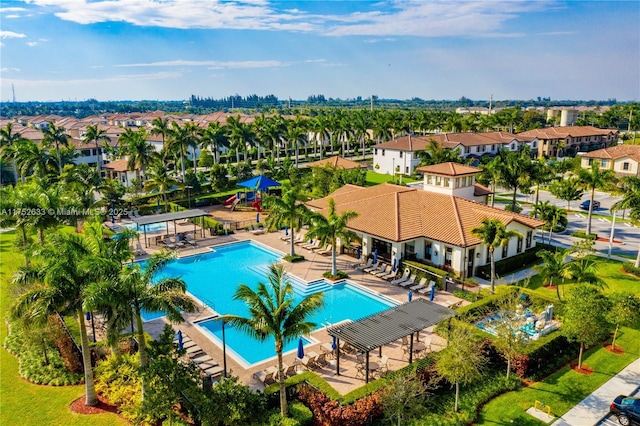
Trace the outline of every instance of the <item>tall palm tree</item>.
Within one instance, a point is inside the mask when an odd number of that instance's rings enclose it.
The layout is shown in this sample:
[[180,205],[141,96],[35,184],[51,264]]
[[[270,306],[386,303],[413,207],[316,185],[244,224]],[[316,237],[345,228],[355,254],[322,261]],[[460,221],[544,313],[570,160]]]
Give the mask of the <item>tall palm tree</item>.
[[14,157],[20,174],[26,176],[32,173],[42,179],[51,179],[61,170],[57,157],[51,155],[47,149],[39,146],[36,142],[30,140],[26,140],[17,146]]
[[520,233],[514,230],[508,230],[502,221],[495,219],[486,218],[481,221],[481,226],[471,230],[472,234],[481,240],[482,244],[486,245],[490,253],[491,273],[491,293],[493,294],[495,290],[495,251],[496,247],[501,247],[506,245],[512,237],[521,237]]
[[552,204],[548,200],[541,203],[537,203],[534,207],[533,214],[540,217],[541,220],[547,222],[546,226],[549,230],[547,243],[551,245],[551,239],[553,231],[559,224],[562,228],[566,228],[568,221],[566,211]]
[[215,122],[209,122],[206,128],[202,129],[200,133],[200,145],[201,149],[210,149],[213,154],[214,164],[218,164],[221,148],[229,148],[229,143],[226,134],[226,129],[217,121]]
[[530,188],[532,183],[530,179],[531,173],[531,166],[532,162],[529,149],[525,146],[520,152],[513,152],[503,149],[498,152],[499,161],[497,160],[498,183],[504,187],[513,191],[511,210],[515,212],[516,202],[516,198],[518,189],[526,188]]
[[184,189],[184,184],[173,177],[170,173],[165,165],[160,163],[156,163],[151,166],[148,178],[143,185],[147,191],[157,191],[162,194],[162,196],[165,206],[165,211],[169,211],[168,202],[168,194],[173,188]]
[[5,127],[0,129],[0,160],[10,159],[14,176],[14,183],[18,183],[18,173],[16,163],[16,155],[20,145],[27,140],[19,133],[13,133],[12,129],[13,123],[7,123]]
[[258,283],[256,291],[244,284],[240,284],[234,296],[235,300],[244,301],[249,309],[249,316],[245,317],[234,315],[222,315],[220,319],[231,324],[252,337],[262,342],[271,335],[275,341],[275,349],[278,361],[278,378],[280,389],[280,398],[281,416],[286,417],[288,412],[284,379],[284,372],[282,356],[284,345],[304,335],[308,334],[315,328],[316,324],[308,321],[309,317],[323,306],[323,292],[315,293],[307,296],[296,305],[294,303],[294,292],[291,283],[287,280],[284,269],[283,264],[272,264],[267,277],[268,284]]
[[99,129],[97,125],[88,125],[83,139],[83,142],[87,144],[92,142],[95,143],[96,153],[96,170],[100,176],[101,164],[101,155],[99,145],[98,145],[100,141],[107,143],[111,140],[107,133],[105,129]]
[[127,169],[133,171],[135,170],[137,180],[141,182],[141,173],[144,177],[146,168],[152,163],[155,151],[151,145],[147,141],[147,134],[145,128],[140,128],[136,131],[127,128],[124,133],[119,136],[119,143],[123,146],[124,150],[128,157],[127,164]]
[[227,126],[231,145],[236,151],[236,159],[239,164],[239,151],[242,150],[244,154],[244,160],[247,161],[248,151],[248,147],[254,145],[255,141],[255,136],[251,128],[251,126],[241,121],[240,116],[231,116],[227,118]]
[[582,183],[585,189],[590,190],[590,203],[588,213],[588,217],[586,234],[590,236],[591,228],[591,223],[595,190],[601,188],[615,180],[615,173],[609,169],[601,169],[599,162],[594,162],[589,169],[581,169],[578,174],[578,177]]
[[193,145],[194,139],[192,132],[196,130],[189,126],[180,126],[175,120],[171,125],[170,140],[167,148],[172,152],[179,155],[180,160],[182,180],[185,181],[186,177],[185,157],[187,156],[188,148]]
[[333,198],[328,198],[328,211],[326,217],[320,213],[316,213],[309,216],[310,227],[306,235],[307,238],[320,240],[322,246],[330,244],[332,248],[332,275],[337,276],[337,259],[336,252],[337,240],[340,239],[343,244],[347,243],[357,237],[353,232],[347,229],[347,225],[348,221],[358,216],[357,212],[349,210],[344,211],[339,214],[336,211],[336,206]]
[[[640,177],[626,177],[622,179],[622,182],[624,190],[621,200],[616,202],[611,208],[613,212],[626,209],[630,209],[629,217],[632,221],[636,222],[640,221]],[[640,269],[640,249],[635,261],[635,267]]]
[[152,128],[150,132],[153,135],[161,135],[163,148],[166,148],[166,139],[170,136],[171,130],[169,123],[169,119],[165,117],[156,117],[151,121]]
[[45,148],[49,148],[55,146],[58,161],[59,173],[63,172],[62,171],[62,159],[60,155],[60,145],[67,147],[69,146],[69,136],[63,126],[56,126],[53,122],[49,122],[46,128],[42,129],[43,137],[42,143]]
[[537,159],[539,160],[531,162],[530,177],[531,181],[536,187],[535,192],[535,196],[534,205],[537,205],[539,200],[539,193],[540,185],[544,185],[547,184],[556,178],[553,168],[547,162],[544,158]]
[[537,252],[537,256],[541,258],[543,262],[541,264],[534,266],[534,269],[538,270],[544,284],[552,287],[556,281],[556,291],[558,300],[562,300],[560,295],[559,288],[560,282],[554,280],[564,278],[570,279],[571,277],[569,262],[567,262],[567,258],[571,253],[571,249],[559,249],[555,251],[541,250]]
[[288,227],[291,233],[290,246],[290,256],[295,256],[295,232],[301,229],[304,220],[308,217],[310,211],[301,201],[301,192],[299,187],[286,184],[283,187],[281,197],[267,195],[263,200],[263,204],[264,208],[270,210],[266,220],[266,224],[269,229],[276,229],[284,227]]
[[324,145],[326,140],[330,139],[329,126],[329,120],[327,116],[322,114],[323,115],[318,115],[313,119],[311,123],[311,127],[314,133],[314,138],[320,154],[320,159],[323,159]]
[[431,165],[449,162],[461,163],[464,161],[460,156],[458,150],[444,148],[440,143],[433,139],[430,139],[426,148],[416,152],[416,156],[420,159],[420,165]]
[[85,404],[91,406],[96,405],[98,401],[94,384],[89,344],[85,323],[84,308],[85,290],[95,277],[92,265],[86,262],[90,255],[90,251],[83,237],[77,234],[58,233],[53,235],[50,243],[45,245],[40,252],[42,264],[38,265],[39,273],[34,276],[42,278],[36,285],[18,297],[11,309],[10,315],[15,318],[41,318],[57,312],[68,312],[74,314],[79,324],[85,381]]
[[298,117],[294,120],[288,120],[287,125],[287,129],[286,133],[285,138],[289,145],[295,148],[295,166],[298,167],[299,148],[301,145],[305,145],[307,141],[306,122],[300,117]]

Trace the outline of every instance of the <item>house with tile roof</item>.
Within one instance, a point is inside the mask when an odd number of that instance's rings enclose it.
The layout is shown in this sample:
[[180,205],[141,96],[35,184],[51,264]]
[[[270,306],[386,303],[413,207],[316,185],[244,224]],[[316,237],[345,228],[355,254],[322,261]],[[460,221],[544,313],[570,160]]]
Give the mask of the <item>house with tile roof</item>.
[[581,156],[581,168],[591,168],[594,162],[598,162],[601,169],[609,169],[614,171],[618,177],[631,176],[640,176],[640,145],[617,145],[601,149],[587,153]]
[[446,133],[423,136],[406,136],[373,146],[373,164],[376,172],[386,174],[395,174],[412,175],[419,165],[420,159],[417,153],[426,149],[432,139],[446,149],[456,150],[461,158],[477,158],[488,155],[493,156],[501,149],[507,149],[513,151],[521,149],[523,145],[530,145],[533,151],[537,150],[537,142],[532,138],[520,137],[508,132],[485,132],[481,133],[464,132],[460,133]]
[[363,163],[356,162],[339,156],[330,157],[312,162],[306,164],[307,167],[318,167],[322,168],[327,167],[331,167],[337,169],[343,169],[347,170],[358,169],[366,169],[367,165]]
[[[415,259],[469,277],[475,275],[476,268],[490,262],[488,247],[472,233],[472,229],[479,227],[484,218],[499,219],[509,228],[518,231],[523,238],[512,238],[507,245],[495,251],[496,260],[507,258],[523,252],[534,247],[536,229],[545,223],[530,217],[498,209],[476,201],[475,174],[480,170],[466,166],[445,163],[426,168],[424,188],[385,184],[368,187],[345,185],[326,197],[307,202],[310,209],[326,214],[329,197],[334,199],[338,213],[347,210],[357,211],[358,216],[348,222],[348,227],[362,238],[362,252],[366,256],[377,250],[379,258],[388,260]],[[442,180],[449,175],[449,186]],[[441,177],[439,183],[434,182],[437,176]],[[433,179],[428,183],[429,175]],[[457,188],[455,179],[459,179]]]
[[518,137],[531,138],[537,141],[537,157],[573,157],[579,153],[584,153],[607,147],[613,144],[617,143],[619,131],[612,129],[601,129],[591,126],[565,126],[561,127],[552,127],[541,129],[535,129],[516,134]]

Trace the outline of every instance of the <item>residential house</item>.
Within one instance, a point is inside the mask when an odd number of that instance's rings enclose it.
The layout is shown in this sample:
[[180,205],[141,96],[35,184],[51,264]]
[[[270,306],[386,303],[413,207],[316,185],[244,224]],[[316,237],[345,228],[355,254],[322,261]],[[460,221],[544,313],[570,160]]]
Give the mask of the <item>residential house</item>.
[[619,177],[630,176],[640,176],[640,145],[617,145],[597,150],[587,153],[581,156],[581,168],[590,168],[594,162],[598,162],[601,169],[609,169],[614,171]]
[[601,129],[591,126],[566,126],[562,127],[553,127],[541,129],[535,129],[517,134],[517,137],[532,138],[537,141],[537,157],[573,157],[580,152],[588,152],[607,147],[617,142],[619,133],[618,130],[608,129]]

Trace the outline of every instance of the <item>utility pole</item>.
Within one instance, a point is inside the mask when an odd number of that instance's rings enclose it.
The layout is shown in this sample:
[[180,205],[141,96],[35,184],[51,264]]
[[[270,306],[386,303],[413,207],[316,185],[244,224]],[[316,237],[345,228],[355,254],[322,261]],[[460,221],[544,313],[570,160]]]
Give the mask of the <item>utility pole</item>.
[[13,82],[11,85],[12,89],[12,102],[14,103],[16,102],[15,89]]
[[373,111],[373,106],[374,102],[373,99],[373,95],[371,95],[370,100],[370,110]]
[[492,104],[493,94],[490,95],[489,111],[489,115],[491,115],[492,108]]

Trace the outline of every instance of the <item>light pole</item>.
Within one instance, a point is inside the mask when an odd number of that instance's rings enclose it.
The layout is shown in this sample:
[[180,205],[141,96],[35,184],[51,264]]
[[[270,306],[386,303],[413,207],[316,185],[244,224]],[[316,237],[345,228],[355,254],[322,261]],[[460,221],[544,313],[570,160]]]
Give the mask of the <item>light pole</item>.
[[616,216],[617,211],[615,209],[613,212],[612,223],[609,242],[607,259],[611,259],[612,246],[614,237],[614,233]]
[[184,187],[187,189],[188,195],[188,206],[189,210],[191,208],[190,193],[190,189],[194,188],[193,187],[188,185]]

